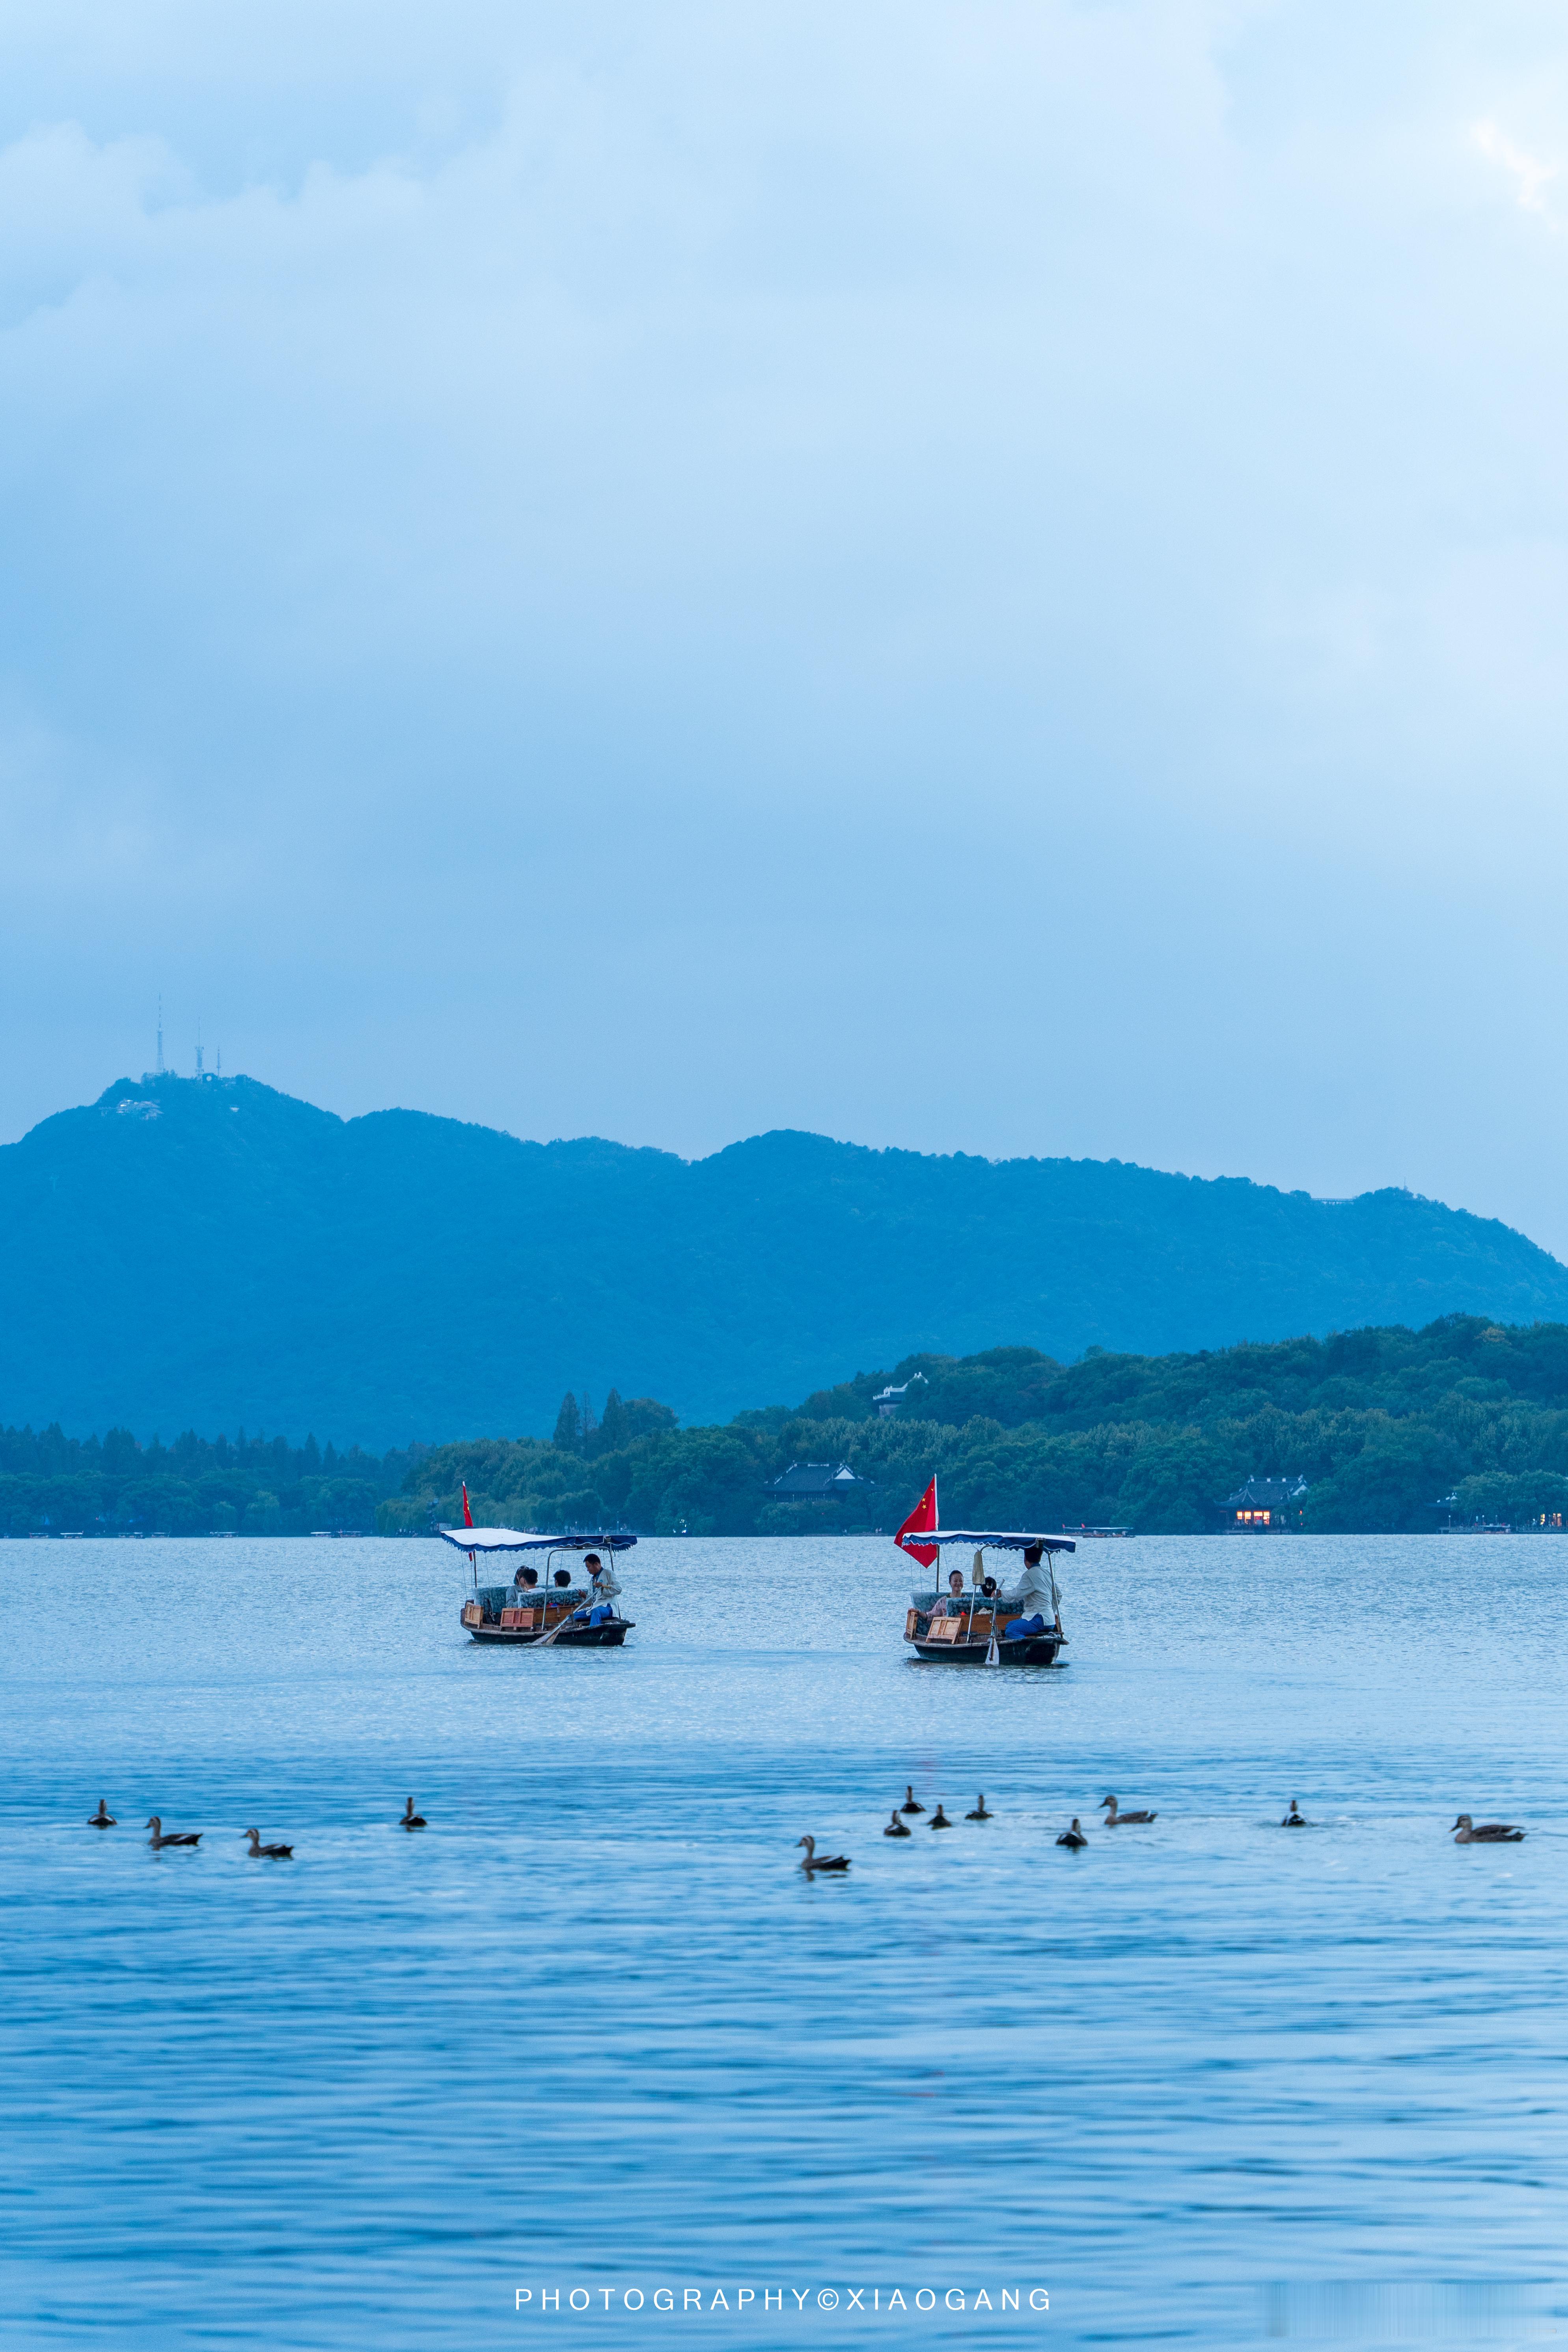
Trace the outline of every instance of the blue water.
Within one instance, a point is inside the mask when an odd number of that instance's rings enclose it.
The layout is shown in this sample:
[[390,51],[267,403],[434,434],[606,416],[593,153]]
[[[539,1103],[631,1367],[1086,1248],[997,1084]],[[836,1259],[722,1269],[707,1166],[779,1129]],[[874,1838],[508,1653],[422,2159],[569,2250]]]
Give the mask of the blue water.
[[[434,1543],[0,1544],[5,1696],[0,1813],[5,1978],[0,2028],[0,2317],[6,2347],[304,2347],[479,2352],[563,2334],[582,2344],[901,2341],[1171,2344],[1532,2342],[1568,2336],[1563,2252],[1568,2160],[1568,1714],[1563,1705],[1565,1542],[1549,1538],[1145,1540],[1085,1546],[1063,1574],[1072,1665],[1061,1673],[920,1666],[901,1647],[906,1567],[887,1541],[644,1542],[624,1574],[636,1633],[621,1654],[481,1653],[459,1635],[454,1555]],[[1160,1819],[1059,1852],[1056,1832],[1110,1790]],[[1527,1822],[1523,1845],[1458,1851],[1446,1835],[1458,1809]],[[885,1842],[879,1830],[907,1780],[958,1826]],[[794,1842],[804,1831],[854,1857],[847,1879],[807,1883]],[[202,1829],[198,1852],[151,1853],[142,1823]],[[295,1841],[293,1864],[251,1863],[241,1831]],[[413,1838],[392,1826],[412,1792],[431,1825]],[[121,1826],[82,1826],[101,1792]],[[1277,1826],[1292,1794],[1317,1826]],[[962,1820],[983,1786],[994,1821]]]

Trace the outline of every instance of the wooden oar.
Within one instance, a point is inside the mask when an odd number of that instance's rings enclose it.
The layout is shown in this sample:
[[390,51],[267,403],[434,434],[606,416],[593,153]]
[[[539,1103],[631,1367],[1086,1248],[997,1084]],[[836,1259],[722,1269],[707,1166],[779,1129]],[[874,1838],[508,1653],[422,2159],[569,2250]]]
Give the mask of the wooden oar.
[[575,1612],[570,1609],[556,1626],[544,1634],[533,1646],[540,1647],[551,1645],[566,1628],[575,1622]]

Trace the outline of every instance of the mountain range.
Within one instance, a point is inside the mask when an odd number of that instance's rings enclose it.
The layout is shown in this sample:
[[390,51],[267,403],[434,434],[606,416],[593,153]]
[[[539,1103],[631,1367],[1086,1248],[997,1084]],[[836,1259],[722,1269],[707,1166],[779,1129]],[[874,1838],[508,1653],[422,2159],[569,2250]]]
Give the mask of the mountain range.
[[543,1143],[400,1108],[346,1120],[247,1078],[120,1080],[94,1104],[53,1116],[0,1154],[0,1421],[61,1423],[68,1432],[262,1429],[374,1447],[485,1434],[548,1433],[565,1389],[658,1395],[689,1421],[715,1422],[925,1349],[964,1355],[1006,1341],[1071,1361],[1094,1347],[1153,1354],[1375,1325],[1421,1325],[1457,1310],[1511,1323],[1568,1318],[1568,1268],[1510,1227],[1396,1190],[1331,1204],[1239,1179],[1201,1180],[1114,1161],[931,1156],[775,1130],[696,1160],[595,1139]]

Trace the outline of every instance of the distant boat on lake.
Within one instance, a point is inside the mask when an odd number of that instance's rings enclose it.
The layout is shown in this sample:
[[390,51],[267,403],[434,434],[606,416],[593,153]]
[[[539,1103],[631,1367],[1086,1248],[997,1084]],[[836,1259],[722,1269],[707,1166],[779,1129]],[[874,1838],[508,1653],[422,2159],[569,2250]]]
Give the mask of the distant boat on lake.
[[[939,1526],[935,1477],[894,1540],[928,1570],[939,1560],[943,1548],[968,1548],[973,1554],[971,1581],[966,1591],[960,1570],[949,1571],[947,1591],[912,1591],[903,1637],[923,1661],[991,1664],[1055,1665],[1068,1639],[1060,1622],[1060,1597],[1052,1563],[1055,1553],[1076,1549],[1072,1539],[1022,1530],[942,1530]],[[1016,1579],[1013,1591],[1002,1591],[1002,1576],[987,1573],[986,1551],[1003,1555],[994,1564],[999,1570],[1011,1567]]]
[[[613,1556],[636,1545],[636,1536],[621,1530],[545,1533],[468,1525],[437,1529],[443,1539],[469,1555],[471,1587],[461,1608],[460,1622],[474,1642],[487,1645],[600,1648],[622,1646],[635,1623],[618,1612],[619,1583],[614,1572]],[[542,1570],[521,1567],[510,1583],[480,1583],[477,1561],[510,1554],[543,1554]],[[579,1584],[569,1568],[555,1563],[566,1554],[581,1563],[596,1554],[601,1563],[585,1584]]]

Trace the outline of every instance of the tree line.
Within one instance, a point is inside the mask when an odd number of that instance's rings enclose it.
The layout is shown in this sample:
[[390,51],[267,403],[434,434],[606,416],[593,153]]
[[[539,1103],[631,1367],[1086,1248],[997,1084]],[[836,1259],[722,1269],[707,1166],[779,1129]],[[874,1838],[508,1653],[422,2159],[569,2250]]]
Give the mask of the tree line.
[[[1249,1476],[1304,1476],[1304,1526],[1321,1531],[1430,1531],[1450,1515],[1533,1524],[1568,1511],[1568,1325],[1500,1326],[1479,1317],[1447,1316],[1416,1332],[1399,1326],[1158,1358],[1092,1350],[1067,1367],[1031,1348],[1002,1348],[963,1358],[922,1353],[786,1406],[745,1412],[727,1425],[679,1430],[673,1416],[611,1445],[563,1409],[555,1442],[493,1440],[437,1448],[418,1459],[377,1517],[387,1532],[458,1517],[458,1480],[468,1480],[477,1517],[541,1528],[609,1523],[648,1533],[743,1535],[896,1528],[933,1472],[940,1478],[944,1519],[989,1526],[1122,1524],[1142,1532],[1196,1533],[1222,1525],[1224,1498]],[[843,1462],[869,1485],[827,1501],[782,1502],[768,1486],[793,1461]],[[905,1388],[895,1414],[884,1417],[874,1400],[889,1384]]]
[[70,1439],[55,1424],[44,1430],[0,1428],[0,1534],[300,1534],[321,1528],[374,1530],[378,1503],[400,1490],[419,1450],[416,1446],[375,1457],[355,1447],[340,1454],[330,1440],[323,1449],[311,1434],[298,1447],[281,1436],[203,1439],[188,1430],[166,1446],[156,1434],[145,1446],[125,1429],[110,1429],[104,1438]]
[[[743,1412],[729,1424],[681,1429],[672,1409],[650,1398],[563,1398],[552,1439],[500,1437],[374,1454],[258,1436],[140,1443],[123,1429],[79,1442],[50,1430],[0,1430],[0,1532],[300,1533],[325,1526],[416,1534],[461,1518],[460,1483],[467,1481],[476,1519],[541,1528],[622,1525],[639,1533],[743,1536],[815,1530],[847,1532],[896,1528],[933,1473],[940,1476],[944,1520],[993,1526],[1122,1524],[1142,1532],[1195,1533],[1222,1525],[1224,1498],[1249,1476],[1304,1476],[1304,1526],[1319,1531],[1422,1531],[1451,1516],[1537,1525],[1568,1512],[1568,1325],[1505,1326],[1454,1315],[1415,1331],[1398,1326],[1158,1358],[1091,1351],[1068,1366],[1028,1348],[1001,1348],[962,1358],[924,1353],[786,1405]],[[847,1463],[862,1484],[826,1501],[784,1502],[769,1490],[792,1462]],[[875,1402],[889,1384],[905,1391],[890,1417]]]

